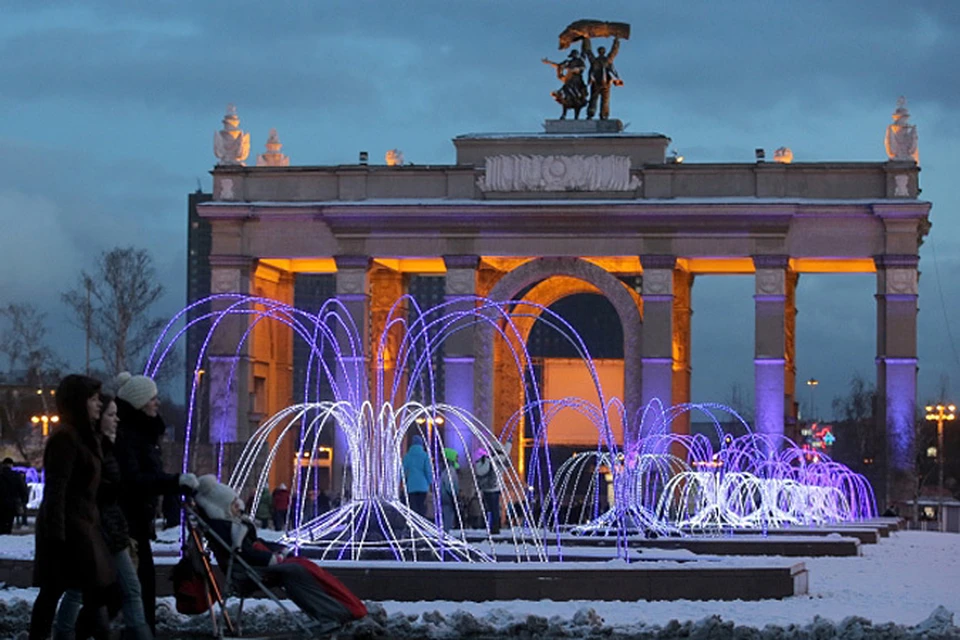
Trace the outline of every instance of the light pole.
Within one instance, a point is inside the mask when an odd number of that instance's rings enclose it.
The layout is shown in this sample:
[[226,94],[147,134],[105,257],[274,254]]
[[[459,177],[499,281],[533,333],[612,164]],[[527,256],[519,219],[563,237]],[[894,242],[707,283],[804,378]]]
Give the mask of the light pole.
[[943,500],[945,455],[943,443],[943,428],[944,422],[955,420],[956,416],[955,414],[956,408],[954,404],[947,405],[939,404],[935,406],[926,406],[926,420],[937,422],[938,480],[938,518],[941,532],[945,527],[945,520],[943,512]]
[[43,414],[39,416],[35,415],[31,417],[31,421],[34,425],[42,423],[42,435],[45,440],[49,436],[49,423],[57,424],[59,421],[59,416]]
[[810,412],[811,414],[809,419],[814,420],[817,418],[816,414],[816,410],[814,400],[814,392],[819,383],[818,379],[811,378],[806,381],[809,391]]

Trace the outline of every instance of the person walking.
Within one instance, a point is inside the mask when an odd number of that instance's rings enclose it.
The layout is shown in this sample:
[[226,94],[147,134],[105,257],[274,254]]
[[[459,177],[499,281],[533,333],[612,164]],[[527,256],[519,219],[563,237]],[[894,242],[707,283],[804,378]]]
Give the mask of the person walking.
[[[272,520],[273,508],[273,499],[268,487],[265,484],[260,495],[255,514],[254,513],[259,528],[264,529],[269,529]],[[249,504],[253,504],[252,498]]]
[[410,445],[402,460],[406,488],[410,507],[413,511],[421,516],[426,517],[426,497],[433,480],[433,475],[430,460],[425,448],[422,436],[418,434],[412,436]]
[[478,488],[481,492],[487,526],[492,534],[500,534],[501,514],[500,501],[501,483],[499,477],[501,471],[507,463],[512,446],[512,442],[508,441],[504,447],[498,441],[493,440],[490,445],[491,451],[482,448],[477,451],[474,469]]
[[456,449],[450,448],[444,448],[444,454],[446,461],[442,469],[440,479],[441,505],[442,524],[444,532],[449,532],[457,522],[456,516],[459,491],[459,470],[458,453]]
[[156,633],[156,577],[151,542],[156,538],[155,525],[159,497],[178,493],[183,489],[194,491],[199,484],[193,473],[173,474],[164,472],[159,441],[166,428],[159,411],[160,404],[156,384],[150,377],[123,372],[114,379],[119,422],[114,452],[120,468],[122,487],[120,505],[136,548],[136,561],[145,618],[152,633]]
[[[112,555],[122,602],[121,607],[126,631],[124,637],[129,640],[151,640],[154,636],[146,622],[143,606],[141,587],[133,561],[129,529],[119,502],[122,481],[119,463],[113,450],[118,428],[117,405],[112,397],[101,395],[103,408],[97,429],[103,454],[101,480],[97,496],[103,534]],[[54,624],[54,640],[87,637],[86,628],[89,624],[89,611],[81,612],[82,599],[79,590],[68,590],[61,601]]]
[[278,531],[286,531],[287,516],[290,503],[290,492],[285,483],[281,483],[274,491],[272,496],[273,500],[273,508],[274,528]]
[[29,500],[29,490],[23,476],[13,469],[13,459],[8,457],[2,461],[0,468],[0,535],[11,535],[17,516],[24,511]]
[[96,499],[101,477],[102,452],[92,426],[101,414],[100,382],[87,376],[72,374],[61,380],[56,392],[56,403],[62,426],[47,441],[44,452],[45,492],[37,517],[33,581],[39,592],[33,606],[28,637],[32,640],[46,640],[50,631],[58,601],[67,588],[80,590],[84,604],[93,612],[91,635],[98,640],[108,638],[109,630],[104,603],[104,590],[116,579],[112,559],[101,529],[101,521]]

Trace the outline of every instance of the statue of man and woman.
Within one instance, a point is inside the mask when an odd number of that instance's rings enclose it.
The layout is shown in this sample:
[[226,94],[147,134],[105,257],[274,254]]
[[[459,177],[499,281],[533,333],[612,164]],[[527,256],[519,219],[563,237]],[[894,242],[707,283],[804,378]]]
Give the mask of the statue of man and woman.
[[[596,21],[580,21],[570,25],[560,36],[561,48],[565,48],[577,40],[581,40],[581,50],[571,49],[566,59],[560,62],[553,62],[545,58],[541,61],[555,67],[558,79],[564,83],[552,96],[562,107],[561,119],[565,119],[568,110],[574,110],[574,118],[578,120],[581,109],[587,106],[587,119],[593,119],[599,104],[599,119],[604,120],[609,119],[610,105],[610,88],[623,85],[613,63],[619,51],[620,36],[629,37],[629,25],[621,23],[603,23]],[[594,55],[591,45],[590,35],[614,35],[614,41],[609,53],[601,46]],[[583,77],[588,64],[589,93]]]

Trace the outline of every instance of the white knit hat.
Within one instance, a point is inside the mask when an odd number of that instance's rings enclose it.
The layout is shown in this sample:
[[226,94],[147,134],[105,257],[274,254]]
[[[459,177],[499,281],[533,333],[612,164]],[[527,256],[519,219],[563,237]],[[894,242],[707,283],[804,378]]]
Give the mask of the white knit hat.
[[116,396],[121,399],[127,402],[136,409],[141,409],[152,399],[157,396],[158,392],[156,383],[149,377],[142,375],[132,375],[128,372],[122,372],[114,378],[112,386],[116,391]]
[[233,517],[229,509],[238,496],[232,488],[219,482],[215,475],[209,474],[200,477],[195,499],[197,504],[201,507],[208,518],[223,520],[229,520]]

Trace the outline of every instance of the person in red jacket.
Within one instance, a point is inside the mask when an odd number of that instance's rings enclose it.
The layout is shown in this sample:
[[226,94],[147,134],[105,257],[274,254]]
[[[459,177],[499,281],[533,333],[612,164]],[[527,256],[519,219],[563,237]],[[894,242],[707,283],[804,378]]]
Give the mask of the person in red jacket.
[[273,510],[274,528],[278,531],[284,531],[285,529],[290,502],[290,493],[285,484],[281,483],[273,492]]

